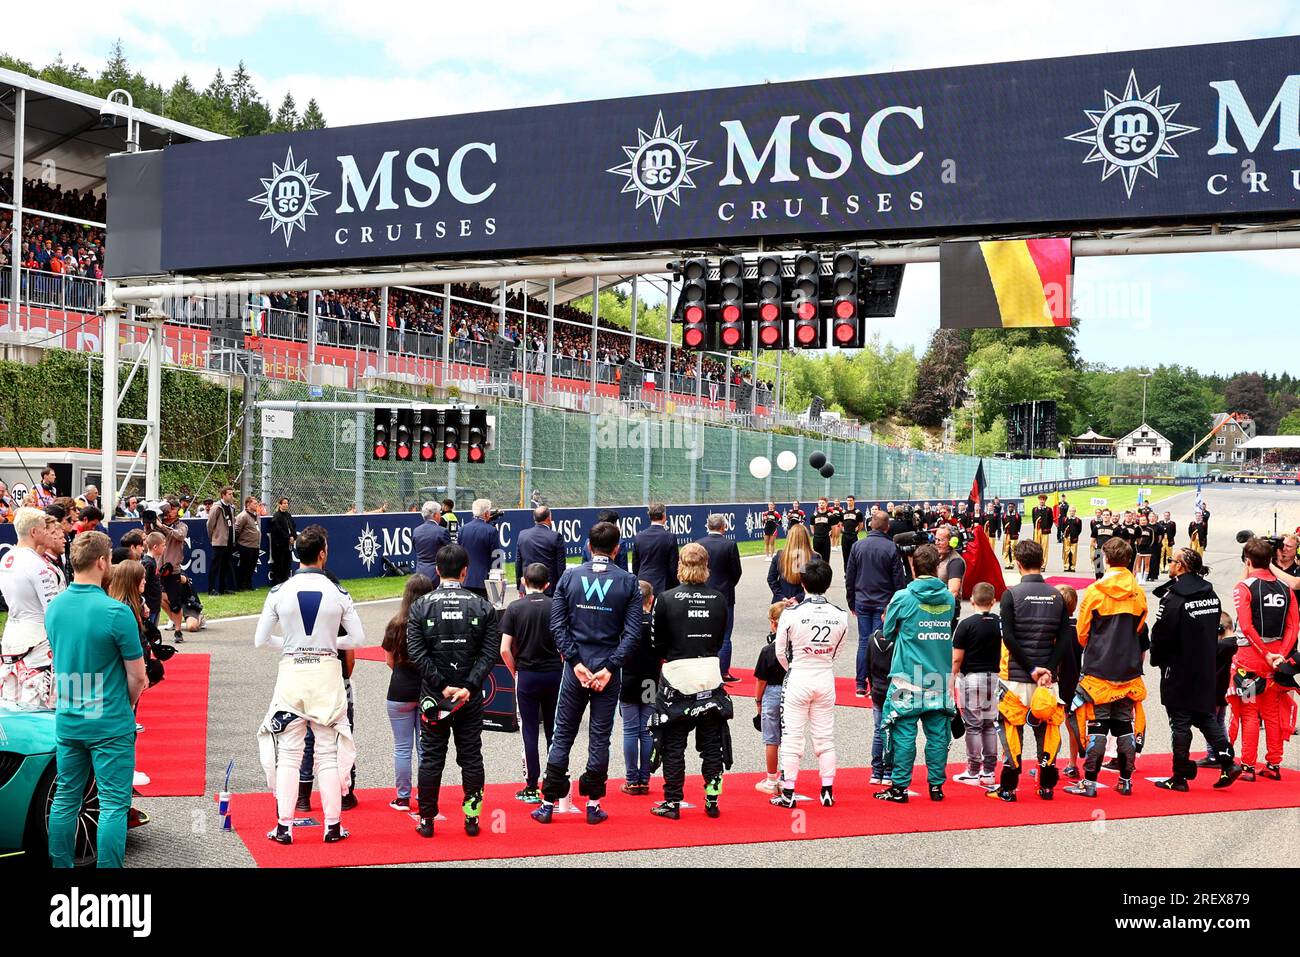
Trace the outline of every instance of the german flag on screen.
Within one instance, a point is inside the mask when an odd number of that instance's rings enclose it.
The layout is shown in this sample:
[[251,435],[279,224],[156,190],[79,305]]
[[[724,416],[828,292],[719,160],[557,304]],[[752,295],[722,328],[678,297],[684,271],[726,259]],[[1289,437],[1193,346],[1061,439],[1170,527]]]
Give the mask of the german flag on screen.
[[1070,285],[1072,266],[1070,240],[1066,238],[942,243],[940,253],[941,328],[994,328],[1067,326],[1070,322]]

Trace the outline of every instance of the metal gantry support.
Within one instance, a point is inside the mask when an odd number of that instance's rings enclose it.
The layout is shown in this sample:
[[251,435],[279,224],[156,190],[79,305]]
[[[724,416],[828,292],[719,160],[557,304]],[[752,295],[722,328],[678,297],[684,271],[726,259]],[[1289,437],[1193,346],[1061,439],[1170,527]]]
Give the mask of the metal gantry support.
[[[167,316],[152,313],[138,319],[133,305],[124,309],[106,309],[104,315],[103,354],[103,383],[101,431],[101,493],[104,498],[104,513],[111,515],[131,479],[142,472],[145,480],[145,499],[157,501],[161,495],[159,472],[160,452],[161,388],[163,353],[162,327]],[[124,383],[119,390],[121,337],[123,324],[132,329],[147,329],[147,338]],[[137,425],[145,428],[145,437],[134,455],[122,481],[118,483],[118,432],[121,425]],[[146,419],[121,417],[121,404],[142,363],[146,365]]]
[[21,297],[22,241],[24,192],[23,175],[25,163],[25,129],[26,91],[20,87],[16,92],[14,119],[14,167],[12,195],[13,204],[12,231],[10,249],[11,292],[9,326],[14,332],[22,329],[20,314]]
[[545,368],[545,393],[548,402],[552,391],[554,346],[555,298],[556,287],[554,277],[548,281],[548,301],[546,347]]

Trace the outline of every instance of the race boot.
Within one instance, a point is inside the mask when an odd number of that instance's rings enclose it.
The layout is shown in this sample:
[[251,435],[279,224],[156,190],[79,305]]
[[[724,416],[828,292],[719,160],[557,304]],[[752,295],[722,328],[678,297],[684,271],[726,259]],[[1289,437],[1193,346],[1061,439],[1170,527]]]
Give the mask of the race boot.
[[1050,787],[1039,787],[1037,790],[1037,794],[1041,800],[1050,801],[1054,799],[1054,788]]
[[313,784],[313,780],[299,781],[299,788],[297,802],[295,806],[295,810],[301,812],[311,812],[311,795]]
[[1265,769],[1259,773],[1261,776],[1272,780],[1281,780],[1281,770],[1280,766],[1276,764],[1266,763]]
[[940,802],[944,800],[944,794],[942,785],[929,785],[929,797],[932,802]]
[[705,794],[705,810],[707,817],[716,818],[720,816],[719,800],[722,789],[722,776],[720,775],[706,782],[704,790]]
[[831,785],[822,785],[820,791],[820,802],[823,807],[834,807],[833,789]]
[[1257,781],[1257,777],[1255,769],[1252,765],[1241,765],[1241,772],[1240,776],[1242,780],[1253,782]]
[[680,820],[680,806],[679,802],[671,801],[665,801],[655,805],[651,809],[651,813],[658,817],[673,820]]
[[480,790],[466,796],[462,806],[462,810],[464,814],[464,827],[467,835],[473,837],[479,836],[480,830],[479,816],[480,817],[483,795]]
[[608,813],[603,811],[598,803],[589,801],[586,808],[586,817],[588,825],[597,825],[602,823],[608,819]]
[[1185,793],[1189,791],[1188,779],[1175,775],[1168,778],[1155,781],[1154,786],[1163,790]]
[[291,845],[293,842],[291,825],[278,824],[267,834],[267,838],[283,845]]
[[357,807],[359,802],[354,790],[350,790],[342,796],[341,809],[345,811],[349,811],[353,810]]
[[783,788],[780,793],[773,796],[770,800],[770,805],[788,809],[796,808],[796,802],[793,788]]
[[545,801],[530,813],[530,817],[539,823],[548,825],[552,823],[554,808],[553,804]]
[[1227,767],[1222,767],[1219,778],[1215,781],[1212,787],[1216,789],[1220,789],[1228,787],[1243,775],[1243,766],[1237,764],[1234,762]]
[[421,817],[416,827],[416,833],[423,838],[431,838],[434,836],[435,824],[435,819],[431,817]]
[[326,826],[324,836],[324,843],[336,843],[342,841],[350,836],[349,832],[343,828],[341,822]]
[[527,804],[537,804],[541,803],[541,796],[538,787],[525,787],[516,793],[515,799]]
[[909,799],[909,795],[907,789],[896,785],[892,785],[873,794],[874,799],[896,803],[907,803]]
[[1065,793],[1091,798],[1096,798],[1097,794],[1097,789],[1096,782],[1086,779],[1086,778],[1064,788]]
[[1123,796],[1131,796],[1133,792],[1132,778],[1120,778],[1117,783],[1116,788],[1116,793]]
[[997,800],[1008,803],[1015,803],[1017,800],[1017,792],[1000,787],[989,789],[986,793],[986,798]]

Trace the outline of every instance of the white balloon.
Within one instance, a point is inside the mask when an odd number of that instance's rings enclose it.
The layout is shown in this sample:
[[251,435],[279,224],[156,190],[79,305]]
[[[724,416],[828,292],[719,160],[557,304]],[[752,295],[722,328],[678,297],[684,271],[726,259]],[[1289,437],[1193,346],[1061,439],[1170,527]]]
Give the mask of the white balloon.
[[752,459],[749,465],[749,469],[753,477],[760,480],[766,479],[771,474],[771,462],[765,457],[760,456]]
[[789,472],[795,468],[797,464],[797,457],[793,451],[786,450],[780,453],[777,457],[777,465],[783,471]]

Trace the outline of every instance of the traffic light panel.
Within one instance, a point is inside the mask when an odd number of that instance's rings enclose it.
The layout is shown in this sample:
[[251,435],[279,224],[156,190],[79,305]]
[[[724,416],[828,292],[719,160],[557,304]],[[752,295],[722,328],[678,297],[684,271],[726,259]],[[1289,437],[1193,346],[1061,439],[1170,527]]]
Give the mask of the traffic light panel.
[[394,446],[396,458],[400,461],[409,461],[412,455],[413,445],[413,430],[414,410],[408,407],[401,407],[396,410],[396,420],[394,432]]
[[434,409],[425,409],[420,411],[419,457],[422,462],[430,462],[434,460],[436,448],[438,421],[438,412]]
[[460,410],[445,410],[443,414],[442,435],[443,461],[448,463],[460,461],[461,433],[461,424],[462,416]]
[[471,464],[482,464],[485,460],[487,436],[487,414],[485,410],[477,409],[471,409],[468,415],[467,461]]
[[792,295],[792,308],[794,319],[794,344],[803,348],[824,348],[824,326],[819,312],[820,276],[820,261],[816,255],[804,253],[796,256]]
[[392,435],[392,424],[395,410],[386,408],[375,410],[373,432],[372,453],[374,460],[387,460],[390,455]]
[[707,333],[707,285],[708,263],[703,257],[684,260],[682,268],[683,284],[681,301],[683,325],[682,343],[685,348],[700,349],[705,348]]
[[758,258],[756,288],[757,310],[757,336],[761,349],[788,349],[787,327],[782,307],[782,295],[783,283],[782,274],[783,262],[782,257],[775,255],[763,255]]
[[748,343],[747,326],[744,314],[744,262],[741,256],[730,256],[719,260],[719,340],[724,349],[733,350],[746,348]]
[[856,250],[841,250],[833,256],[830,296],[831,302],[832,337],[836,345],[845,348],[860,348],[863,344],[863,326],[860,315],[859,282],[860,259]]

